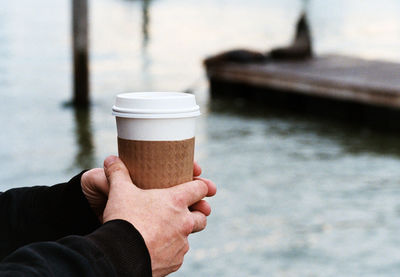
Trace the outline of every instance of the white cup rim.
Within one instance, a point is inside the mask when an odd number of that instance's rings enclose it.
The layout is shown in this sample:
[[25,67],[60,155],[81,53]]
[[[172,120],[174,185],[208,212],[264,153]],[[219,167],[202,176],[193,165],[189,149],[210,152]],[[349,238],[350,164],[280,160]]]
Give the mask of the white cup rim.
[[126,118],[130,118],[134,119],[135,118],[146,119],[146,118],[150,119],[154,118],[155,119],[161,119],[166,118],[164,119],[183,118],[197,117],[201,114],[199,110],[196,111],[183,113],[158,113],[160,114],[152,113],[127,113],[115,111],[112,112],[113,115],[117,117]]
[[135,109],[119,108],[114,105],[112,109],[113,113],[111,113],[115,116],[129,118],[172,118],[195,117],[200,115],[199,105],[197,105],[191,108],[187,109],[182,109],[178,110],[174,109]]
[[112,109],[112,113],[114,116],[128,118],[180,118],[195,117],[200,115],[200,109],[196,102],[195,97],[189,94],[178,92],[136,92],[132,93],[125,93],[117,95],[116,102]]

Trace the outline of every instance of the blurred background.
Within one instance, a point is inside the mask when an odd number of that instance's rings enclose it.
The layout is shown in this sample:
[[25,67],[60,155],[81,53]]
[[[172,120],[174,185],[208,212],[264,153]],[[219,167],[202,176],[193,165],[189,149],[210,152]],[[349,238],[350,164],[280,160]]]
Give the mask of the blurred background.
[[208,56],[224,50],[241,47],[265,50],[290,42],[299,13],[306,7],[316,54],[337,53],[363,58],[400,62],[400,2],[396,0],[318,0],[305,2],[298,0],[142,0],[89,0],[91,105],[89,110],[76,110],[65,105],[72,97],[71,0],[19,0],[0,3],[0,146],[1,169],[0,176],[0,191],[15,187],[53,184],[66,181],[85,168],[100,167],[105,156],[117,153],[115,118],[110,114],[116,93],[131,91],[183,91],[189,89],[195,93],[203,114],[198,121],[196,140],[196,158],[202,167],[204,176],[215,181],[219,190],[217,196],[210,200],[213,208],[207,230],[191,237],[191,251],[187,254],[183,267],[171,276],[398,276],[400,269],[400,144],[397,133],[372,130],[362,125],[292,113],[288,110],[268,108],[239,100],[215,100],[210,97],[202,60]]

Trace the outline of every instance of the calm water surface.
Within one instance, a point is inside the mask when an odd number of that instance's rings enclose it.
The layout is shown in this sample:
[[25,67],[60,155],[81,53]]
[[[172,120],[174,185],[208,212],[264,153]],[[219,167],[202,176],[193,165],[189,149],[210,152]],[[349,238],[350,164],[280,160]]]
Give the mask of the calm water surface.
[[[204,115],[198,121],[196,156],[206,175],[219,185],[218,195],[212,200],[213,212],[206,231],[192,236],[190,251],[181,270],[172,276],[397,276],[400,272],[400,144],[397,134],[378,133],[369,129],[262,107],[239,101],[210,101],[205,84],[200,60],[210,54],[233,47],[265,49],[290,42],[294,23],[302,7],[302,1],[220,0],[157,0],[144,4],[140,1],[106,0],[91,1],[91,33],[92,107],[90,112],[75,112],[62,104],[70,99],[71,84],[70,79],[69,0],[6,1],[0,5],[0,122],[2,130],[0,138],[0,156],[2,167],[0,174],[0,190],[21,186],[48,185],[65,181],[84,168],[100,166],[107,155],[116,153],[116,133],[114,120],[110,110],[116,93],[124,91],[194,89]],[[329,1],[309,1],[307,8],[314,35],[316,51],[320,54],[335,52],[367,58],[400,61],[400,2],[396,0],[376,1]]]

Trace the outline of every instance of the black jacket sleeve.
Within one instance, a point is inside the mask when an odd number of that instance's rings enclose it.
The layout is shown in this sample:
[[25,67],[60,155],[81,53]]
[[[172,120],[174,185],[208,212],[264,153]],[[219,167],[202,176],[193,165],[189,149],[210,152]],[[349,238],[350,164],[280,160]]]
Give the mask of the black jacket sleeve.
[[82,173],[73,178],[67,183],[60,184],[49,187],[40,187],[18,188],[10,190],[0,194],[0,260],[21,246],[34,242],[45,241],[53,241],[69,235],[85,235],[91,233],[100,226],[100,222],[92,211],[85,196],[82,193],[80,181]]
[[113,277],[136,276],[151,276],[151,263],[150,256],[142,236],[130,223],[122,220],[111,221],[101,226],[82,192],[80,181],[83,172],[65,183],[49,187],[16,188],[0,194],[0,277],[39,276],[62,276],[96,277],[107,276]]
[[100,277],[104,276],[115,277],[132,277],[136,276],[151,277],[151,264],[150,257],[143,239],[139,232],[128,222],[121,220],[113,220],[103,225],[99,229],[87,236],[70,236],[54,242],[43,242],[30,244],[19,249],[5,259],[0,264],[0,277],[17,277],[21,276],[44,277],[52,276],[63,277],[70,277],[74,276],[85,277]]

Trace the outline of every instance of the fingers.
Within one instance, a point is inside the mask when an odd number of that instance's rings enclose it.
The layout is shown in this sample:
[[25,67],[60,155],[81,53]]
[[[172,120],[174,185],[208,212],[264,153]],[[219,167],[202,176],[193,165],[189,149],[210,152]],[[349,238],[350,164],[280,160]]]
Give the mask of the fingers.
[[207,220],[206,216],[202,213],[198,211],[195,211],[191,212],[192,217],[194,221],[194,224],[192,232],[193,233],[201,231],[205,228],[207,224]]
[[124,182],[132,183],[128,170],[121,160],[118,157],[114,156],[110,156],[105,159],[104,164],[104,169],[105,175],[107,179],[110,184],[110,186],[120,183],[126,183]]
[[101,168],[95,168],[83,173],[87,175],[86,179],[90,188],[98,192],[107,197],[109,193],[109,185],[103,169]]
[[189,210],[192,211],[196,211],[200,212],[206,216],[209,216],[211,213],[211,208],[208,202],[204,200],[200,200],[200,201],[196,203],[189,207]]
[[207,185],[208,189],[208,192],[206,196],[209,197],[213,196],[215,195],[217,190],[216,186],[211,180],[199,177],[195,177],[194,180],[199,180],[203,182]]
[[200,176],[202,171],[201,168],[196,161],[194,161],[193,174],[194,177],[196,177]]
[[178,205],[184,206],[188,207],[199,201],[203,198],[208,194],[208,187],[206,183],[201,180],[197,180],[189,182],[169,188],[169,190],[171,190],[174,197]]

